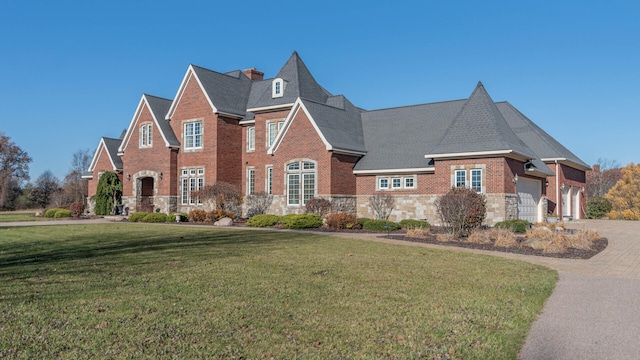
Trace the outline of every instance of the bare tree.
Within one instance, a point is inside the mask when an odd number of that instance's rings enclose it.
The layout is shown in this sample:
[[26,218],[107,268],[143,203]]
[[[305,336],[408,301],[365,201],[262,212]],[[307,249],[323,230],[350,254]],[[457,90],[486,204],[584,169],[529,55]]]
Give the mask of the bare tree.
[[10,194],[12,185],[19,184],[29,179],[28,170],[29,172],[29,164],[32,160],[25,151],[24,151],[0,131],[0,208],[4,208]]
[[244,201],[247,207],[247,218],[257,215],[264,214],[266,213],[273,200],[273,196],[265,192],[259,192],[254,194],[245,196]]
[[381,192],[376,192],[375,194],[369,197],[369,202],[372,209],[374,213],[375,218],[379,220],[388,220],[395,205],[395,198],[391,195],[387,193]]
[[47,207],[56,193],[60,191],[59,180],[55,177],[51,171],[47,170],[37,178],[29,195],[29,198],[43,208]]
[[82,179],[82,175],[87,171],[91,160],[91,153],[89,149],[82,149],[74,152],[72,159],[71,168],[64,178],[62,186],[63,190],[63,198],[62,202],[67,204],[79,202],[85,204],[88,193],[88,183],[86,179]]
[[600,197],[604,197],[607,193],[622,177],[621,167],[615,160],[599,159],[597,163],[593,165],[592,170],[587,171],[586,176],[586,190],[588,198]]

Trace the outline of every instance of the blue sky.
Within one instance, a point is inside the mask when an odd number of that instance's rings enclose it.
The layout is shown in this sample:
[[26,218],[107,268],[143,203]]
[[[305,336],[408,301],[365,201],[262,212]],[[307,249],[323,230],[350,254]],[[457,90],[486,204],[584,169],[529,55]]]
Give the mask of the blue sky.
[[127,127],[143,92],[172,99],[190,63],[221,72],[256,67],[272,78],[296,49],[319,83],[334,94],[343,94],[359,107],[372,109],[467,98],[480,80],[495,101],[507,100],[590,165],[602,158],[618,161],[622,165],[640,162],[638,147],[640,112],[640,3],[632,1],[502,1],[480,2],[413,1],[377,2],[229,1],[225,4],[215,1],[20,1],[3,1],[0,5],[0,130],[30,154],[32,180],[48,169],[61,179],[69,170],[73,153],[81,149],[95,149],[101,136],[116,137]]

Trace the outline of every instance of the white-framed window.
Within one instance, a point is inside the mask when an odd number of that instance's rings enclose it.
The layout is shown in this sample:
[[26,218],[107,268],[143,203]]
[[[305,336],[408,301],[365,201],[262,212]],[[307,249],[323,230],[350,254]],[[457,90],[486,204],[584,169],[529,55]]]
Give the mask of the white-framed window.
[[296,161],[286,165],[286,171],[287,201],[288,205],[305,205],[307,201],[316,197],[317,192],[316,175],[317,171],[315,162],[309,161]]
[[284,120],[279,120],[281,121],[277,121],[269,122],[267,124],[267,147],[270,147],[275,141],[277,135],[281,130],[284,124]]
[[265,187],[265,192],[270,195],[273,193],[273,166],[269,164],[266,168]]
[[405,177],[404,180],[404,188],[408,189],[412,189],[415,188],[415,178],[413,177]]
[[381,176],[377,177],[376,186],[376,190],[391,190],[414,189],[416,186],[416,180],[415,175],[402,176],[400,175],[394,175],[390,176]]
[[377,182],[378,188],[379,189],[388,189],[389,187],[389,178],[385,177],[379,177]]
[[456,170],[455,173],[455,187],[466,187],[466,170]]
[[140,147],[151,147],[152,145],[152,124],[150,123],[145,123],[147,124],[142,124],[140,128]]
[[273,80],[272,85],[272,98],[282,97],[284,92],[284,83],[283,79],[279,78],[277,78]]
[[247,151],[254,151],[255,149],[255,126],[249,126],[247,129]]
[[181,171],[181,205],[194,204],[202,204],[202,200],[193,196],[192,197],[192,193],[199,190],[204,187],[204,168],[183,168]]
[[251,195],[255,194],[255,169],[251,167],[252,168],[247,168],[247,195]]
[[482,170],[480,169],[472,169],[470,170],[471,182],[471,188],[477,192],[481,192],[482,190]]
[[202,148],[202,136],[203,132],[202,125],[202,121],[195,121],[191,122],[184,123],[184,149],[195,149]]

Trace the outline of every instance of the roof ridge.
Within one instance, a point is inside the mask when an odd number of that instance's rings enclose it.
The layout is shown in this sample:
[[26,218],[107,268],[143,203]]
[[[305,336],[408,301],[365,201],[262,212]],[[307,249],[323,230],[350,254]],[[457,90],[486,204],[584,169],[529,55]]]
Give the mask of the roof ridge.
[[143,96],[147,96],[163,100],[172,101],[174,100],[172,99],[166,98],[154,95],[148,93],[144,93],[143,91]]
[[190,66],[206,71],[231,78],[235,79],[239,79],[239,75],[238,77],[230,75],[227,73],[236,72],[242,72],[242,70],[236,69],[237,70],[232,70],[228,72],[225,73],[214,70],[213,70],[199,66],[194,64],[190,64]]
[[408,105],[385,108],[369,110],[364,110],[367,112],[373,112],[389,110],[407,108],[422,106],[429,105],[442,104],[447,103],[465,101],[469,99],[457,99],[455,100],[447,100],[434,102],[417,104]]

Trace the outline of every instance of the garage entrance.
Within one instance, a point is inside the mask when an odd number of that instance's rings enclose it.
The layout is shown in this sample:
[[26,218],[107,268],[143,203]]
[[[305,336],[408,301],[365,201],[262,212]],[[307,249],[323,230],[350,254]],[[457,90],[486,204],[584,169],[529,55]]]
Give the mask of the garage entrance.
[[532,223],[541,221],[540,216],[541,181],[532,179],[520,178],[516,185],[517,197],[518,201],[517,206],[517,219],[526,220]]

